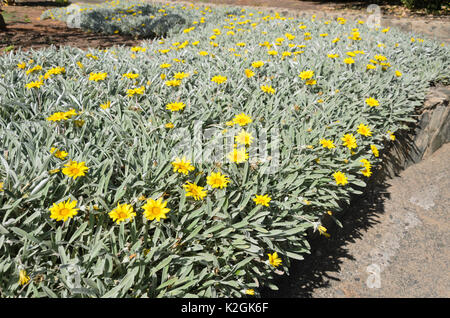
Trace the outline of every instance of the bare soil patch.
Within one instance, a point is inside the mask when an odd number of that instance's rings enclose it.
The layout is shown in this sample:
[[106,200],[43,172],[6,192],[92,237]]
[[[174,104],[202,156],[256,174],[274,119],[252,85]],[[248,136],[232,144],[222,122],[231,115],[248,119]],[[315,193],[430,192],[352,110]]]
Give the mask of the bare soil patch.
[[20,2],[13,6],[4,6],[2,14],[7,23],[7,31],[0,31],[0,54],[6,51],[16,50],[20,49],[24,50],[45,48],[53,45],[58,47],[63,46],[73,46],[85,49],[91,47],[102,49],[118,45],[133,46],[139,44],[140,40],[125,36],[115,34],[113,35],[108,35],[91,32],[85,32],[80,29],[72,29],[67,27],[65,23],[54,20],[47,20],[41,21],[40,17],[43,11],[59,6],[56,2],[36,1],[32,1]]

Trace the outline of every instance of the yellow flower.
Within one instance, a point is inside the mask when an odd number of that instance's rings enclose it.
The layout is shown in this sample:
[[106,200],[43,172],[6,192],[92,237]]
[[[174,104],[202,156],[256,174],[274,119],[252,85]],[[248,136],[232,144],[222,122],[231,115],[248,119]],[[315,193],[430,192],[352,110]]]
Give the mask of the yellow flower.
[[314,71],[310,70],[305,70],[307,71],[302,71],[299,75],[299,76],[302,80],[306,80],[311,79],[314,75]]
[[394,134],[388,131],[389,135],[389,138],[393,141],[395,141],[396,137]]
[[228,154],[228,159],[232,162],[239,163],[237,164],[244,162],[248,159],[248,155],[249,156],[245,148],[241,148],[237,149],[236,146],[235,146],[232,151]]
[[140,76],[138,75],[140,74],[132,73],[126,73],[121,76],[124,77],[125,77],[129,79],[135,79]]
[[219,188],[221,189],[227,186],[227,185],[230,181],[228,176],[224,175],[219,172],[216,173],[212,172],[210,176],[207,177],[207,184],[208,184],[213,188]]
[[203,200],[206,195],[207,195],[207,191],[202,189],[204,189],[204,188],[190,182],[188,182],[182,187],[184,187],[186,192],[185,196],[188,197],[192,196],[195,200]]
[[274,95],[273,94],[275,93],[275,89],[274,89],[270,86],[266,85],[262,85],[261,87],[260,85],[261,90],[266,93]]
[[357,31],[355,31],[350,34],[352,34],[349,38],[349,39],[356,40],[361,40],[360,33]]
[[326,232],[327,230],[324,226],[320,225],[319,224],[318,228],[317,228],[320,234],[323,235],[328,238],[329,236],[330,238],[330,234]]
[[357,145],[355,137],[354,138],[353,134],[345,134],[341,139],[343,142],[343,146],[345,146],[350,150],[357,147]]
[[371,97],[369,98],[368,98],[365,100],[366,104],[372,107],[380,106],[379,105],[379,101]]
[[65,73],[65,68],[63,67],[55,67],[50,69],[49,69],[44,76],[45,79],[49,79],[52,75],[58,75],[62,73]]
[[235,137],[236,142],[245,145],[250,145],[253,141],[254,137],[249,133],[242,129],[239,134]]
[[362,174],[367,177],[370,177],[372,173],[371,170],[371,163],[366,159],[362,159],[359,161],[363,163],[363,165],[364,169],[362,170],[361,171]]
[[32,73],[36,71],[42,70],[42,67],[40,65],[36,65],[36,66],[26,71],[26,73],[28,76],[31,72]]
[[5,191],[3,190],[4,182],[0,182],[0,192],[1,192]]
[[193,27],[185,29],[184,28],[183,33],[188,33],[194,30],[195,28],[196,27]]
[[53,206],[49,209],[51,213],[50,218],[57,220],[57,221],[61,221],[61,220],[65,222],[68,218],[73,218],[73,216],[77,214],[78,209],[74,209],[77,203],[77,201],[72,201],[69,199],[65,202],[60,202],[59,204],[53,203]]
[[145,87],[144,86],[140,86],[142,87],[132,89],[128,89],[127,92],[127,96],[130,97],[134,96],[135,94],[142,95],[144,93],[145,89]]
[[252,63],[252,67],[254,68],[258,68],[264,65],[264,62],[262,61],[256,61]]
[[76,116],[77,114],[75,110],[76,109],[69,109],[69,111],[64,112],[63,115],[67,118],[71,118],[72,116]]
[[171,67],[171,64],[165,63],[164,63],[160,65],[160,69],[161,67],[162,69]]
[[165,219],[167,213],[171,210],[168,208],[166,208],[167,204],[167,201],[163,202],[162,203],[162,198],[160,198],[156,201],[152,199],[148,199],[145,205],[141,206],[144,210],[144,217],[149,220],[151,221],[155,219],[159,222],[161,218]]
[[22,285],[20,286],[27,284],[29,282],[30,278],[27,274],[25,270],[20,270],[19,275],[19,285]]
[[189,77],[189,73],[179,72],[175,74],[174,73],[174,78],[178,80],[181,80],[185,78]]
[[182,81],[178,80],[174,79],[176,80],[170,80],[165,82],[165,85],[171,87],[171,86],[174,87],[178,86],[182,83],[180,82]]
[[305,85],[313,85],[317,84],[317,81],[312,79],[308,80],[305,82]]
[[370,168],[365,168],[361,170],[361,172],[364,176],[369,177],[372,175],[372,170],[371,172]]
[[359,161],[363,164],[363,167],[370,169],[371,167],[371,163],[366,159],[364,158]]
[[397,70],[396,69],[395,74],[397,77],[401,77],[402,75],[403,74],[399,71]]
[[249,295],[253,295],[251,296],[255,295],[255,293],[254,289],[246,289],[245,292],[245,294]]
[[186,157],[184,156],[180,159],[181,158],[176,158],[174,162],[172,162],[173,168],[173,172],[178,172],[183,174],[186,175],[190,172],[188,171],[192,171],[196,168],[193,166],[192,167],[190,160],[186,160]]
[[218,75],[213,77],[212,77],[211,81],[217,83],[217,84],[221,84],[227,81],[227,78],[224,76]]
[[358,127],[357,132],[362,135],[367,137],[368,136],[372,136],[372,133],[370,129],[366,124],[365,126],[362,122]]
[[262,205],[268,207],[271,200],[271,198],[266,194],[264,195],[255,195],[255,198],[252,200],[258,205]]
[[347,64],[354,64],[355,62],[353,58],[350,57],[343,60],[343,62]]
[[375,55],[374,58],[378,61],[386,61],[387,59],[385,56],[381,55]]
[[280,265],[281,265],[282,261],[278,256],[277,252],[272,253],[274,254],[268,254],[269,260],[269,262],[272,266],[277,267]]
[[369,146],[371,147],[371,150],[374,156],[377,157],[379,156],[379,152],[376,146],[374,145]]
[[29,83],[26,84],[26,88],[28,89],[35,88],[39,88],[44,84],[42,80],[38,80],[40,81],[33,81]]
[[118,224],[120,224],[120,222],[126,221],[128,218],[130,221],[137,215],[134,211],[132,206],[128,204],[122,204],[118,203],[117,207],[112,210],[108,215],[109,215],[111,219]]
[[209,54],[208,52],[204,51],[199,51],[198,54],[202,56],[205,56]]
[[92,81],[94,81],[105,80],[107,76],[107,73],[93,73],[91,72],[89,76],[89,80]]
[[174,128],[174,124],[170,122],[166,124],[165,123],[165,128],[170,128],[168,129]]
[[252,119],[247,115],[243,113],[237,115],[233,118],[233,122],[236,124],[241,125],[239,126],[244,126],[252,122]]
[[97,60],[98,60],[98,57],[94,55],[93,55],[90,53],[86,54],[86,57],[91,58]]
[[26,63],[24,62],[17,64],[17,67],[21,69],[24,69],[26,67]]
[[256,74],[254,72],[249,69],[245,69],[245,74],[247,77],[248,78],[252,77]]
[[100,104],[100,107],[105,110],[109,108],[110,108],[111,104],[110,100],[109,102],[108,100],[106,103]]
[[348,180],[346,176],[343,172],[339,171],[333,174],[333,176],[337,185],[346,185],[348,182]]
[[366,69],[366,70],[375,69],[376,69],[376,66],[371,64],[367,64]]
[[339,54],[328,54],[326,55],[330,58],[335,58],[339,57]]
[[333,140],[321,139],[320,142],[320,144],[325,148],[331,149],[336,147],[335,146]]
[[332,43],[336,43],[336,42],[340,41],[340,38],[336,38],[332,40]]
[[285,37],[289,40],[293,40],[297,37],[289,33],[285,33]]
[[65,158],[68,154],[67,152],[58,150],[57,148],[53,147],[50,150],[50,151],[53,155],[54,154],[55,157],[60,159],[64,160]]
[[185,107],[185,104],[182,102],[173,102],[175,103],[170,103],[166,105],[166,109],[171,110],[173,112],[181,110]]
[[85,174],[85,170],[86,172],[89,168],[85,166],[85,162],[78,162],[70,160],[71,161],[63,166],[67,167],[62,169],[62,172],[66,175],[73,178],[74,180],[78,177],[86,175]]

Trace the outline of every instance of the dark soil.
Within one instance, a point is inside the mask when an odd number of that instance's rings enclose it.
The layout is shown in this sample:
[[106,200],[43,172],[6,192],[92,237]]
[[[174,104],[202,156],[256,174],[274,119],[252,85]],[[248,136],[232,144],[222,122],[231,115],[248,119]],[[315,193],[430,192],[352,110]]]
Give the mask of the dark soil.
[[54,2],[33,1],[21,2],[13,6],[4,6],[2,14],[7,24],[7,31],[0,31],[0,53],[7,51],[20,49],[24,50],[44,48],[53,45],[58,46],[74,46],[84,49],[90,47],[101,49],[118,45],[133,46],[138,45],[140,41],[127,36],[117,35],[109,35],[85,32],[80,29],[72,29],[67,27],[65,23],[54,20],[47,20],[41,21],[40,17],[43,11],[61,6]]

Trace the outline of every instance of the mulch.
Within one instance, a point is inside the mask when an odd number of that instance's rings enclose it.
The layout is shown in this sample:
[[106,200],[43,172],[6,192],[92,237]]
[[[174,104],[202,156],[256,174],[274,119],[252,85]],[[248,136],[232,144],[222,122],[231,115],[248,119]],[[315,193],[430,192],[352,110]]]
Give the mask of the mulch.
[[28,1],[18,3],[13,6],[2,7],[7,26],[7,31],[0,31],[0,53],[15,50],[21,49],[25,51],[32,49],[39,49],[53,45],[57,47],[64,46],[74,46],[82,49],[91,48],[103,49],[117,45],[134,46],[138,45],[142,40],[135,39],[117,34],[109,35],[90,32],[85,32],[80,29],[76,29],[68,28],[64,22],[53,20],[40,20],[41,13],[48,9],[59,7],[57,3],[48,1]]

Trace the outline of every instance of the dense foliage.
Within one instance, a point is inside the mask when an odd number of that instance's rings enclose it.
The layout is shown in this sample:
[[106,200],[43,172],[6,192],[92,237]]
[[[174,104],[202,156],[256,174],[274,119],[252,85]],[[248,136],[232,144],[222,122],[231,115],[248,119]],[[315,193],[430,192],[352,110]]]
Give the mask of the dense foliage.
[[[381,153],[386,142],[395,142],[395,133],[414,121],[415,109],[421,105],[431,81],[449,80],[449,48],[433,41],[403,34],[394,29],[370,28],[362,21],[333,20],[320,21],[312,17],[292,18],[244,9],[162,5],[157,10],[184,12],[183,19],[192,23],[167,38],[143,43],[140,47],[85,51],[69,47],[9,53],[0,58],[0,296],[102,297],[237,297],[258,292],[260,286],[276,287],[270,282],[276,273],[287,273],[291,259],[301,259],[309,250],[308,231],[328,235],[322,221],[324,217],[336,219],[343,203],[353,194],[358,194],[370,179],[373,170],[382,164]],[[133,4],[127,3],[127,10],[134,10]]]

